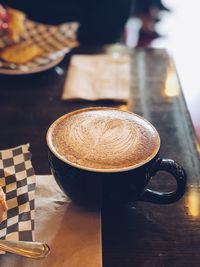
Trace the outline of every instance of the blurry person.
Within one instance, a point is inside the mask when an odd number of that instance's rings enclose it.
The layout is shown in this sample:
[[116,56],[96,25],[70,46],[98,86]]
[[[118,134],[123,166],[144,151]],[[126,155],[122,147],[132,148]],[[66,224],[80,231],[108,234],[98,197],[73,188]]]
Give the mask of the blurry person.
[[132,15],[139,18],[141,20],[141,24],[140,33],[141,38],[152,39],[159,37],[160,37],[160,34],[155,30],[155,26],[157,22],[161,20],[160,14],[163,10],[164,11],[170,12],[170,9],[165,6],[162,2],[161,0],[133,0],[132,9]]

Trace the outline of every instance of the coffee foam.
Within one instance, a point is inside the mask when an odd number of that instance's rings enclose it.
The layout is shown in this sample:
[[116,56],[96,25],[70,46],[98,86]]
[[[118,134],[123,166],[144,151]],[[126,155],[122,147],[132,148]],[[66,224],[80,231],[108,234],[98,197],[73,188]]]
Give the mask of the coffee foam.
[[90,109],[85,109],[67,114],[56,121],[50,128],[48,132],[47,139],[50,148],[53,153],[64,161],[84,169],[107,170],[114,170],[119,171],[128,168],[134,168],[144,164],[154,157],[158,152],[160,144],[160,139],[158,134],[154,127],[148,122],[142,118],[132,113],[121,111],[116,109],[104,108],[92,108]]

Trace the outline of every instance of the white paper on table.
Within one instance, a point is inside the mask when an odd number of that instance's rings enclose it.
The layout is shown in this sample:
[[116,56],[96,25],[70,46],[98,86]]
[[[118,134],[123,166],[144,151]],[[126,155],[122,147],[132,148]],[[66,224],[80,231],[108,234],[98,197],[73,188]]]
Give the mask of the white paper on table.
[[7,267],[62,267],[66,266],[75,267],[102,267],[101,229],[100,214],[99,212],[88,212],[74,205],[64,194],[60,189],[51,175],[44,176],[36,176],[36,196],[35,235],[35,240],[40,241],[47,242],[51,249],[51,253],[46,259],[38,260],[29,259],[10,254],[0,256],[0,267]]
[[128,101],[130,94],[130,57],[127,55],[122,55],[118,53],[112,53],[114,54],[90,55],[76,55],[72,56],[69,67],[64,87],[62,98],[64,100],[80,99],[91,100],[103,100]]

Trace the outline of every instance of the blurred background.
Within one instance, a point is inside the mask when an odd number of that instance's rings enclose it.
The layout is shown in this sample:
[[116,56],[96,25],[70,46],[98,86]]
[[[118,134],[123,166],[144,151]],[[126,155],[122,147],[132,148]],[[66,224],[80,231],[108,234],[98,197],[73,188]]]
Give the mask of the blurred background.
[[200,56],[200,37],[198,26],[200,23],[200,16],[199,12],[200,4],[198,0],[185,1],[179,0],[104,0],[97,1],[91,0],[45,0],[41,1],[37,0],[32,1],[22,0],[0,0],[1,3],[24,11],[30,19],[51,24],[57,24],[68,21],[79,21],[81,26],[79,30],[78,37],[81,44],[98,45],[110,43],[121,42],[132,48],[141,47],[166,48],[172,56],[175,62],[180,81],[186,101],[197,135],[200,140],[200,112],[198,106],[200,102],[199,60]]
[[[200,110],[199,106],[200,100],[200,77],[199,73],[200,45],[200,36],[198,28],[200,24],[200,16],[199,12],[200,8],[200,2],[196,0],[187,1],[175,0],[162,0],[163,7],[157,10],[150,11],[137,16],[133,11],[126,25],[125,37],[126,43],[129,47],[143,47],[166,48],[172,56],[175,62],[176,67],[185,98],[197,135],[200,141]],[[151,1],[145,1],[146,3]]]

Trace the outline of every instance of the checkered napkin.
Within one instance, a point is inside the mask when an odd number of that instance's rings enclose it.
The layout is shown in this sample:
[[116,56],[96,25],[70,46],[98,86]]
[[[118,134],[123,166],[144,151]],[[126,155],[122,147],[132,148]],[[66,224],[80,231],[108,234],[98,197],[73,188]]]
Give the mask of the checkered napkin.
[[0,184],[6,196],[6,200],[8,208],[7,212],[4,215],[3,220],[0,224],[0,238],[8,240],[19,240],[32,241],[34,238],[34,207],[35,185],[36,184],[34,170],[31,163],[31,155],[29,151],[29,143],[15,148],[0,151]]
[[[56,25],[47,25],[39,23],[26,19],[24,23],[25,29],[22,35],[21,40],[31,44],[35,44],[41,48],[43,52],[41,56],[34,58],[27,63],[18,65],[0,60],[0,73],[8,73],[13,74],[24,72],[34,72],[34,71],[47,68],[47,66],[52,66],[56,61],[58,65],[59,58],[61,60],[65,54],[69,52],[74,47],[78,46],[77,35],[77,30],[79,26],[78,22],[63,23],[63,24],[55,26]],[[6,37],[0,37],[0,50],[12,44],[10,40]]]

